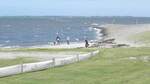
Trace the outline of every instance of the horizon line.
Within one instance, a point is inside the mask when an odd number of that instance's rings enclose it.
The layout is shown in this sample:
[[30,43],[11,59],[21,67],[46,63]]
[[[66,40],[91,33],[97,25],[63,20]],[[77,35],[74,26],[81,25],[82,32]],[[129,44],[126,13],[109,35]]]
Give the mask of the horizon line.
[[70,16],[72,15],[7,15],[1,16],[0,14],[0,17],[127,17],[138,18],[136,17],[143,18],[150,18],[150,16],[118,16],[120,15],[116,16],[118,15],[114,16],[86,16],[80,15],[82,16],[74,15]]

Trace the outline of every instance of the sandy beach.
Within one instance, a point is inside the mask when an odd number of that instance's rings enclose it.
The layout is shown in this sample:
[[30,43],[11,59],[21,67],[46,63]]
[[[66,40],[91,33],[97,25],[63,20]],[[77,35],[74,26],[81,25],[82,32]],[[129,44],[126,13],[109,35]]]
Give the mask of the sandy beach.
[[37,46],[39,45],[28,47],[31,48],[81,48],[85,47],[85,43],[83,42],[70,42],[70,44],[69,45],[65,43],[62,43],[58,45],[48,44],[50,45],[41,45]]

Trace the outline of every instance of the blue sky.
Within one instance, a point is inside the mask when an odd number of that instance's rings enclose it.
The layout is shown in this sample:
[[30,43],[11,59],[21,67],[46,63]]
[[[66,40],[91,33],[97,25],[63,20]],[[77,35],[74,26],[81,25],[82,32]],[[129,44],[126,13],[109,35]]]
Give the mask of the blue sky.
[[141,16],[150,17],[150,4],[149,6],[150,0],[1,0],[0,3],[0,16],[31,16],[29,15],[34,16]]

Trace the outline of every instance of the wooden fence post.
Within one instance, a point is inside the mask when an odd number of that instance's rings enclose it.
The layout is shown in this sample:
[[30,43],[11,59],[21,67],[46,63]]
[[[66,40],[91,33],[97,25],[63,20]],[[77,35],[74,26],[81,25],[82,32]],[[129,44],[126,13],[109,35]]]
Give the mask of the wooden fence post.
[[23,73],[23,63],[21,63],[21,73]]
[[91,54],[91,56],[90,57],[94,55],[92,51]]
[[80,61],[79,56],[79,54],[76,55],[77,61],[77,62]]
[[56,59],[54,58],[52,58],[53,63],[53,67],[55,67],[55,63]]

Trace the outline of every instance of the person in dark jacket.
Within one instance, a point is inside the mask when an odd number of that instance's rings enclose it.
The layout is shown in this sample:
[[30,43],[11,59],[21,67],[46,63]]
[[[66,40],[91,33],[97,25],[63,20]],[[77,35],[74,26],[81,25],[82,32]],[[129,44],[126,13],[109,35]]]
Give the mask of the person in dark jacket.
[[67,45],[71,44],[70,43],[70,37],[67,37],[66,41],[67,39]]
[[59,36],[57,36],[56,39],[57,44],[60,44],[60,40],[61,40]]
[[88,48],[89,46],[88,40],[85,40],[85,47]]

